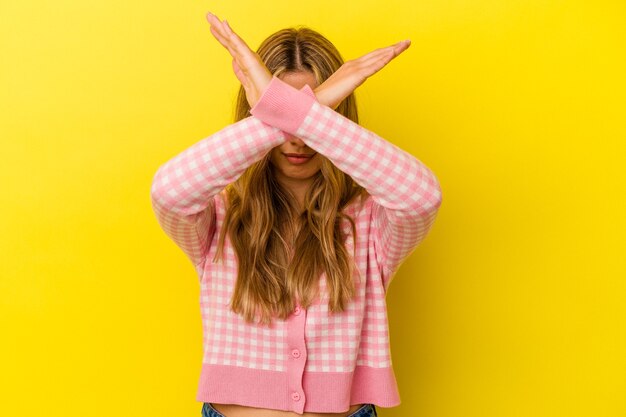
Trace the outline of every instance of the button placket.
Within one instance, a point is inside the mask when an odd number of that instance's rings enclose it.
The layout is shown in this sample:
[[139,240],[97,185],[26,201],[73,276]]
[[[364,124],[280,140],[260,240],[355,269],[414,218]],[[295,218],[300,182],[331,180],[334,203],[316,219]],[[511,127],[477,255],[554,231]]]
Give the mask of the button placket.
[[288,348],[286,352],[287,382],[287,389],[291,404],[291,410],[302,415],[304,411],[304,407],[306,400],[302,383],[307,354],[304,334],[305,328],[306,310],[299,305],[296,305],[291,316],[287,320],[287,337],[286,342]]

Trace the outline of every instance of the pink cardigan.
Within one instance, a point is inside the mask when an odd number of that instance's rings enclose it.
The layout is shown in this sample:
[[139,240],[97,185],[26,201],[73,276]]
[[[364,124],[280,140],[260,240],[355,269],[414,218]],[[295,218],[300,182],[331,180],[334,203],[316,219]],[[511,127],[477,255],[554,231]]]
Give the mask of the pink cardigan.
[[[161,228],[184,252],[194,265],[199,279],[204,353],[197,394],[197,401],[236,404],[287,411],[333,413],[347,411],[352,404],[371,403],[381,407],[393,407],[401,402],[391,360],[385,293],[397,268],[425,237],[433,223],[441,203],[442,193],[436,176],[418,159],[318,102],[308,85],[298,91],[275,76],[248,118],[228,126],[193,145],[161,166],[154,177],[151,190],[153,208]],[[347,223],[344,229],[348,234],[346,246],[355,259],[359,272],[355,277],[356,295],[344,312],[330,315],[324,275],[320,277],[320,298],[306,310],[298,305],[286,321],[275,319],[271,328],[248,324],[228,307],[237,275],[236,256],[228,238],[224,242],[225,263],[213,263],[219,232],[225,215],[224,188],[239,177],[247,167],[287,140],[289,134],[299,137],[311,148],[325,156],[367,190],[369,195],[360,204],[352,203],[345,211],[354,218],[357,230],[356,242]]]

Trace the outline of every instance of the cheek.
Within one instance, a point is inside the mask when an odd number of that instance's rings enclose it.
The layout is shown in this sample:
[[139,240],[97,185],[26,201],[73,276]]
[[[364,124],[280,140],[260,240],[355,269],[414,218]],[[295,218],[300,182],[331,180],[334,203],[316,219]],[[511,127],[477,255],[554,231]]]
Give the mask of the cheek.
[[319,172],[321,170],[324,160],[321,156],[321,155],[318,154],[316,157],[317,161],[315,161],[315,163],[314,167],[315,173]]
[[274,165],[276,166],[278,161],[278,157],[280,156],[280,150],[279,148],[275,148],[271,151],[270,156],[270,162]]

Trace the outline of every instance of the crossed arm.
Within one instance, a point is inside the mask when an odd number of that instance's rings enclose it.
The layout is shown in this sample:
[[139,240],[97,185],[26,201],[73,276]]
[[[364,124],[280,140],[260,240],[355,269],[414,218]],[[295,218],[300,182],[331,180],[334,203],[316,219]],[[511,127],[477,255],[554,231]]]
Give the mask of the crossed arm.
[[[357,60],[348,62],[314,91],[307,87],[299,91],[271,75],[255,55],[225,22],[220,22],[214,15],[208,15],[212,33],[233,55],[233,70],[243,85],[252,108],[252,116],[229,126],[195,144],[160,167],[155,176],[152,187],[152,203],[160,225],[186,254],[200,273],[215,227],[215,197],[224,187],[238,178],[248,166],[260,159],[270,150],[286,141],[286,133],[298,136],[310,147],[328,158],[369,192],[375,203],[373,217],[377,260],[382,268],[386,287],[395,270],[406,256],[421,242],[432,225],[441,202],[441,190],[435,175],[418,159],[334,111],[335,107],[368,77],[408,47],[406,42],[377,50]],[[284,108],[296,110],[285,113]]]

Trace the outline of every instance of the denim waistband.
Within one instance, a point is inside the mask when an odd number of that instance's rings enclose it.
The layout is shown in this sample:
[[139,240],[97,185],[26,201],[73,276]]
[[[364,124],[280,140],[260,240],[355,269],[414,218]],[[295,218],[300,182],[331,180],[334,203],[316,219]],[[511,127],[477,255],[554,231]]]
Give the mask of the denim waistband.
[[[362,406],[346,417],[377,417],[377,412],[376,408],[374,404],[363,404]],[[211,404],[204,402],[202,409],[202,417],[226,417],[214,408]]]

